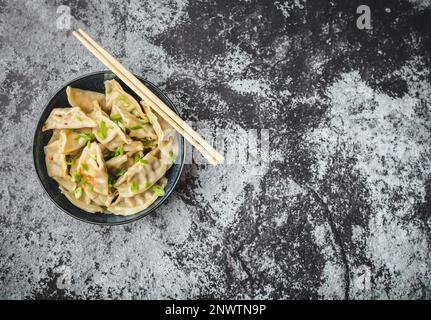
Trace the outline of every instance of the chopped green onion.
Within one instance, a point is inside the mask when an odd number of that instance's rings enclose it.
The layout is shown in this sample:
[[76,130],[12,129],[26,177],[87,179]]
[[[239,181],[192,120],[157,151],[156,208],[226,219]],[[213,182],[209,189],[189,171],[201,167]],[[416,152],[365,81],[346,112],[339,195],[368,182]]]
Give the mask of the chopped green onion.
[[98,135],[101,139],[105,139],[106,138],[106,134],[107,130],[106,125],[104,121],[103,120],[100,124],[100,127],[98,131]]
[[111,187],[112,187],[116,179],[113,176],[109,175],[108,178],[108,186]]
[[137,192],[139,188],[137,183],[136,182],[132,182],[130,188],[131,191],[133,192]]
[[129,103],[125,102],[123,103],[123,107],[127,107],[125,108],[129,107]]
[[169,151],[169,160],[173,163],[175,163],[176,159],[176,157],[173,151],[171,151],[173,150]]
[[139,125],[135,125],[129,128],[132,130],[137,130],[143,128],[143,126]]
[[126,101],[126,97],[122,95],[120,95],[117,99],[120,101]]
[[117,148],[116,148],[115,152],[114,157],[118,156],[122,156],[124,153],[124,146],[122,145],[120,146]]
[[79,121],[83,121],[81,117],[79,116],[78,116],[75,118]]
[[89,148],[91,147],[91,141],[87,141],[87,146],[86,144],[87,148]]
[[122,169],[118,169],[115,174],[116,177],[119,177],[123,175],[127,170],[126,168],[120,168]]
[[148,180],[145,184],[145,187],[148,188],[152,185],[151,184]]
[[156,139],[150,141],[150,146],[156,147],[158,144],[158,140]]
[[81,187],[77,187],[74,191],[75,198],[78,199],[82,196],[82,189]]
[[90,141],[94,139],[94,135],[91,133],[79,133],[75,136],[75,140],[83,139],[87,141]]
[[146,164],[150,163],[147,161],[149,160],[143,159],[137,154],[135,154],[134,159],[135,162],[138,162],[142,164]]
[[87,183],[87,179],[85,178],[86,177],[82,178],[80,182],[81,182],[82,185],[85,185]]
[[165,192],[163,187],[159,185],[155,185],[153,188],[154,191],[156,195],[161,197],[165,195]]
[[108,94],[112,92],[112,88],[111,87],[107,87],[109,88],[106,88],[106,93],[108,93]]
[[92,184],[88,184],[88,191],[93,192],[94,188]]
[[76,172],[75,172],[73,176],[74,181],[76,182],[80,182],[82,177],[81,174],[80,174]]
[[82,162],[81,166],[85,171],[89,171],[89,166],[87,164],[83,163]]
[[120,114],[112,114],[110,117],[110,119],[114,121],[118,121],[122,120],[122,118]]
[[72,165],[74,161],[78,158],[79,155],[72,156],[68,155],[66,157],[66,164],[68,165]]

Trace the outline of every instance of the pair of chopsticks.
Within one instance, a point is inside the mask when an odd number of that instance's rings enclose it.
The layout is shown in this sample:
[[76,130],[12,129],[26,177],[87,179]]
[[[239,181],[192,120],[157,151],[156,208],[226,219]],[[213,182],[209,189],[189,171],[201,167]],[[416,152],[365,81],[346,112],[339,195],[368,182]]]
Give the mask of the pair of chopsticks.
[[213,165],[223,164],[224,157],[219,153],[195,131],[150,90],[103,48],[84,31],[81,28],[76,31],[72,31],[73,35],[94,55],[143,100],[161,117],[167,122],[188,141]]

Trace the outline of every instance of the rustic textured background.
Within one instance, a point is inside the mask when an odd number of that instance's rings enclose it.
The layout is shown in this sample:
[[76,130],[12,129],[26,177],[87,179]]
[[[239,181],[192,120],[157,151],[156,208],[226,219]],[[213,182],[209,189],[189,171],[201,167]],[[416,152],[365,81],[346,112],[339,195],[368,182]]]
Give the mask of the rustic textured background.
[[[387,298],[429,299],[431,295],[431,86],[430,65],[431,43],[431,1],[251,1],[192,1],[178,0],[156,1],[0,1],[0,178],[0,298],[334,298],[338,299]],[[37,120],[47,100],[62,84],[80,75],[104,68],[67,31],[56,28],[58,5],[69,5],[72,15],[71,28],[84,27],[133,71],[161,86],[179,107],[184,118],[214,129],[268,129],[270,136],[270,163],[260,175],[251,174],[245,165],[228,165],[216,168],[199,165],[187,165],[177,188],[168,202],[154,214],[133,224],[116,227],[99,227],[80,222],[59,211],[41,190],[32,166],[32,137]],[[357,30],[356,25],[356,7],[371,2],[372,30]]]

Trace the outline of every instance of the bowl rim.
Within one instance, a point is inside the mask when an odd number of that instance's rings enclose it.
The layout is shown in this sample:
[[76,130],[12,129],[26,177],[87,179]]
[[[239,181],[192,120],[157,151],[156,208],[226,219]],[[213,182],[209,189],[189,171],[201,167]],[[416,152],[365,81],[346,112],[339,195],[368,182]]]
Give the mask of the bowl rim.
[[[113,222],[101,222],[91,221],[77,216],[65,209],[51,197],[43,182],[36,164],[36,140],[38,133],[38,128],[41,126],[42,116],[55,97],[63,90],[77,81],[87,77],[109,73],[117,77],[111,70],[103,70],[101,71],[96,71],[84,74],[73,79],[64,84],[51,95],[38,117],[38,120],[34,131],[32,152],[33,156],[33,166],[37,176],[39,184],[41,185],[44,192],[55,206],[68,215],[80,221],[94,225],[105,226],[117,226],[135,222],[147,216],[152,213],[164,203],[165,203],[174,190],[181,176],[184,165],[186,153],[186,143],[183,141],[182,145],[183,149],[179,171],[173,182],[173,186],[165,195],[159,203],[154,206],[151,210],[144,214],[139,214],[146,210],[145,209],[136,213],[137,216],[129,220]],[[179,112],[172,100],[157,86],[150,81],[138,75],[134,74],[139,80],[148,83],[159,91],[158,92],[172,107],[174,112],[179,115]],[[91,213],[94,214],[101,214],[99,213]]]

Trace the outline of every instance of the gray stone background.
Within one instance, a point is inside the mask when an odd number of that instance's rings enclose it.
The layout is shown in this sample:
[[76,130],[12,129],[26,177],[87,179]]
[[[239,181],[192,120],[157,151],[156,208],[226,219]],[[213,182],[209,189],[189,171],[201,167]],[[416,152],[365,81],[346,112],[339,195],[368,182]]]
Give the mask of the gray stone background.
[[[0,173],[0,298],[240,298],[429,299],[431,295],[430,243],[431,239],[431,78],[430,74],[431,32],[431,1],[191,1],[181,0],[129,1],[10,1],[0,0]],[[105,68],[67,31],[57,29],[59,4],[71,8],[71,29],[83,27],[132,70],[160,86],[177,105],[183,118],[215,130],[269,130],[270,142],[269,164],[260,175],[252,174],[248,165],[224,165],[217,168],[195,164],[186,166],[179,184],[169,201],[152,215],[129,225],[114,227],[100,227],[79,222],[58,210],[44,193],[36,178],[32,162],[32,138],[37,121],[49,97],[64,83],[78,76]],[[359,30],[356,26],[357,6],[368,3],[371,9],[372,30]]]

